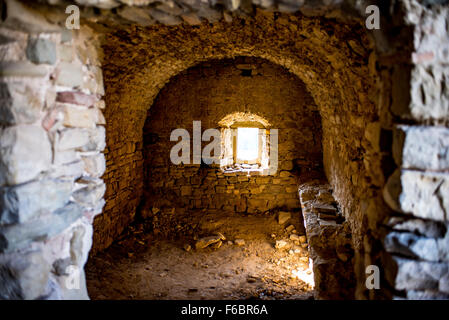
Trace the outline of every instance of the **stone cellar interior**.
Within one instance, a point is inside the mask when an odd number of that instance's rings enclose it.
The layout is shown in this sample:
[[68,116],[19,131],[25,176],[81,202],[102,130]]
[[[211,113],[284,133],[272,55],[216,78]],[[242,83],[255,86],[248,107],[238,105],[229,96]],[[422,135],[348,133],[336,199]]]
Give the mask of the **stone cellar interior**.
[[449,2],[445,0],[99,0],[0,0],[0,300],[407,300],[449,300]]

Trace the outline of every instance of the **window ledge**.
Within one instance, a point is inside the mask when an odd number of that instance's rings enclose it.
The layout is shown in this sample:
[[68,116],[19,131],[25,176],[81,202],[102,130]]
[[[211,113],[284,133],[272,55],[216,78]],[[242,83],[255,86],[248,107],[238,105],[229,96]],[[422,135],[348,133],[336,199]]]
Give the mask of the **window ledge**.
[[249,174],[252,172],[262,172],[263,168],[258,164],[232,164],[234,165],[223,167],[222,166],[222,170],[225,174],[226,173],[247,172]]

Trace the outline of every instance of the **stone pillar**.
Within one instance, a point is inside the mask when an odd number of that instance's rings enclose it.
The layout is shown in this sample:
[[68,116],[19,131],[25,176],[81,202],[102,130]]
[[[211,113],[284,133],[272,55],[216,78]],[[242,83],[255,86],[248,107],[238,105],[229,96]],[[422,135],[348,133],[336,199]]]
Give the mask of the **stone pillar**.
[[105,133],[102,109],[105,103],[100,99],[104,94],[102,74],[97,56],[96,39],[89,29],[71,30],[50,23],[39,13],[15,1],[7,1],[7,16],[0,28],[0,191],[0,280],[0,299],[88,299],[83,268],[92,243],[92,223],[94,216],[103,211],[105,186],[101,177],[105,169],[105,160],[102,152],[105,146]]
[[396,170],[389,178],[383,191],[385,201],[395,213],[385,222],[386,234],[382,245],[389,254],[384,255],[383,262],[390,267],[385,269],[387,281],[396,292],[398,298],[419,299],[449,298],[449,204],[449,92],[448,88],[449,74],[449,37],[447,27],[449,23],[449,5],[433,5],[437,1],[403,1],[402,2],[405,14],[405,23],[413,29],[413,41],[411,63],[408,67],[410,71],[398,76],[394,81],[405,81],[411,85],[404,87],[400,84],[395,85],[407,90],[393,90],[393,103],[391,110],[395,120],[392,126],[392,151]]

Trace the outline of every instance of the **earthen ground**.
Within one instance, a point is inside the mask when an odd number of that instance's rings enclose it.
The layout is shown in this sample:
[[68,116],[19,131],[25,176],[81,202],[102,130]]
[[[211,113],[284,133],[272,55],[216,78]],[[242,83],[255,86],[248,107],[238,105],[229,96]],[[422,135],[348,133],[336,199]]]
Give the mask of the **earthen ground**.
[[[312,286],[292,275],[293,270],[301,270],[301,274],[307,274],[313,277],[306,261],[307,249],[296,245],[288,239],[290,234],[284,229],[290,224],[294,225],[299,235],[304,233],[300,213],[296,213],[290,221],[283,225],[279,225],[274,213],[255,215],[246,215],[222,212],[208,213],[200,212],[190,213],[192,221],[196,221],[194,236],[178,234],[169,238],[146,230],[151,223],[146,222],[132,226],[128,231],[126,237],[98,255],[89,259],[86,268],[87,284],[90,298],[94,300],[117,299],[192,299],[196,300],[207,299],[313,299]],[[212,235],[216,232],[221,232],[226,238],[221,247],[217,248],[210,247],[196,250],[194,238]],[[288,242],[287,248],[275,249],[275,242],[282,239]],[[241,246],[227,243],[236,239],[245,239],[245,245]],[[184,248],[184,244],[192,244],[192,249],[188,252]]]

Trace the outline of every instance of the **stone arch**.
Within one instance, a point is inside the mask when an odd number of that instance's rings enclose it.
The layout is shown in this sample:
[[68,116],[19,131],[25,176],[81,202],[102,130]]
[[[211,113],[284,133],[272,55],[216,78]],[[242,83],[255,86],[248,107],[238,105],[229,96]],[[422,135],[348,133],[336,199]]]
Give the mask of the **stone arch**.
[[[141,147],[139,131],[145,112],[138,103],[148,109],[162,86],[182,70],[208,59],[244,55],[261,57],[286,67],[303,79],[316,101],[320,102],[325,132],[325,166],[338,201],[351,221],[355,245],[359,250],[356,266],[360,288],[357,297],[376,298],[378,294],[363,287],[366,265],[384,263],[389,286],[379,296],[390,298],[395,295],[411,298],[447,297],[447,274],[436,280],[428,274],[416,275],[411,270],[424,270],[430,265],[447,270],[447,255],[438,260],[398,240],[394,231],[389,243],[383,244],[385,220],[391,213],[384,205],[380,191],[385,185],[384,177],[390,177],[384,191],[390,207],[401,217],[387,227],[407,232],[413,241],[422,241],[411,233],[416,226],[422,226],[421,235],[440,243],[445,231],[433,233],[433,227],[447,224],[447,203],[442,200],[441,192],[447,191],[447,161],[438,157],[446,147],[439,142],[447,140],[447,49],[442,43],[447,43],[448,8],[444,1],[376,1],[382,9],[382,30],[371,32],[375,43],[370,42],[358,12],[364,13],[365,1],[292,1],[288,4],[255,0],[240,6],[228,1],[213,1],[175,0],[185,10],[178,11],[159,2],[138,9],[132,5],[148,5],[151,1],[124,1],[96,0],[76,1],[84,5],[81,31],[68,32],[64,27],[66,17],[57,1],[33,2],[9,0],[1,8],[2,62],[1,66],[2,90],[6,92],[3,119],[5,136],[10,137],[1,150],[2,172],[2,195],[27,195],[37,188],[42,193],[29,212],[21,208],[24,201],[5,203],[7,224],[0,227],[2,242],[1,262],[4,271],[14,273],[24,264],[27,272],[39,270],[45,279],[39,284],[25,274],[7,282],[1,291],[2,297],[55,298],[60,292],[54,280],[62,277],[67,251],[53,248],[68,245],[74,221],[89,230],[93,217],[102,212],[104,186],[101,178],[105,162],[103,157],[104,137],[102,112],[104,105],[103,75],[107,90],[108,146],[106,150],[108,172],[104,178],[108,184],[105,213],[97,218],[94,250],[105,248],[133,218],[136,200],[120,190],[131,191],[127,171],[140,172],[139,154],[131,155]],[[78,133],[86,143],[79,148],[93,151],[77,160],[71,138],[69,152],[76,159],[72,164],[51,162],[51,156],[60,156],[54,134],[58,125],[67,132]],[[45,208],[46,202],[60,186],[46,183],[65,176],[85,175],[82,190],[69,179],[55,207]],[[25,221],[44,208],[48,217],[37,217],[39,228],[31,228]],[[23,179],[14,175],[20,168],[37,166],[29,160],[40,157],[39,170],[22,171]],[[26,87],[33,100],[33,110],[21,110],[24,101],[29,101],[20,87]],[[86,231],[82,252],[88,254],[91,239]],[[395,224],[411,215],[417,219],[409,226]],[[53,218],[62,216],[61,211],[68,216],[55,229]],[[96,45],[97,37],[103,37],[104,56]],[[353,143],[349,146],[332,140],[332,135]],[[416,159],[412,156],[424,146],[428,152]],[[231,24],[232,33],[224,32],[225,21]],[[266,13],[253,13],[259,7],[268,7]],[[404,246],[413,259],[403,259]],[[81,109],[85,122],[74,117]],[[26,148],[28,141],[34,141],[34,150]],[[380,157],[385,157],[387,165],[381,168]],[[113,128],[121,120],[125,125],[121,128]],[[330,161],[333,155],[341,155],[336,161]],[[447,249],[440,246],[439,251],[446,255]],[[57,275],[49,275],[54,266]],[[440,192],[423,192],[432,188]],[[35,290],[25,290],[30,284]],[[88,297],[84,291],[78,297]],[[179,25],[184,20],[189,26]],[[67,105],[80,104],[80,108]],[[293,13],[284,14],[270,10]]]
[[[197,26],[161,26],[146,28],[133,27],[106,35],[103,47],[103,72],[106,90],[105,100],[108,107],[105,111],[108,145],[112,146],[121,141],[128,141],[106,155],[107,159],[114,157],[116,162],[122,149],[138,150],[141,146],[141,131],[147,110],[152,104],[160,89],[177,74],[197,64],[210,60],[246,56],[262,58],[284,67],[303,81],[320,109],[323,125],[326,170],[330,181],[336,186],[337,196],[347,210],[346,214],[352,214],[352,227],[359,236],[355,237],[357,245],[361,244],[363,216],[360,212],[361,204],[354,201],[355,195],[363,192],[363,188],[351,186],[351,175],[361,176],[360,184],[364,179],[379,180],[378,172],[370,172],[366,170],[361,154],[369,147],[365,137],[365,127],[378,120],[376,107],[377,92],[375,87],[376,73],[372,68],[374,52],[372,42],[360,21],[349,25],[341,24],[336,21],[293,14],[285,14],[259,11],[253,16],[235,19],[230,23],[222,21],[210,25],[204,24]],[[137,207],[140,192],[125,182],[120,173],[127,165],[121,167],[119,163],[117,168],[113,168],[114,175],[112,184],[124,183],[126,196],[122,195],[123,207],[106,207],[103,215],[97,217],[94,250],[107,246],[133,218],[133,213],[127,217],[119,216],[119,212],[135,212],[131,205]],[[136,152],[134,160],[125,160],[140,171],[142,161]],[[344,137],[349,143],[341,145],[331,140],[332,136]],[[118,188],[109,187],[106,196],[119,197]],[[124,180],[141,181],[143,177],[135,175]],[[343,156],[334,162],[336,153]],[[359,155],[350,160],[346,155]],[[105,178],[106,184],[110,183],[107,172]],[[375,152],[370,156],[377,162]],[[352,163],[352,170],[346,163]],[[147,55],[137,53],[152,52]],[[138,181],[136,188],[142,187]],[[127,197],[133,194],[132,201]]]

